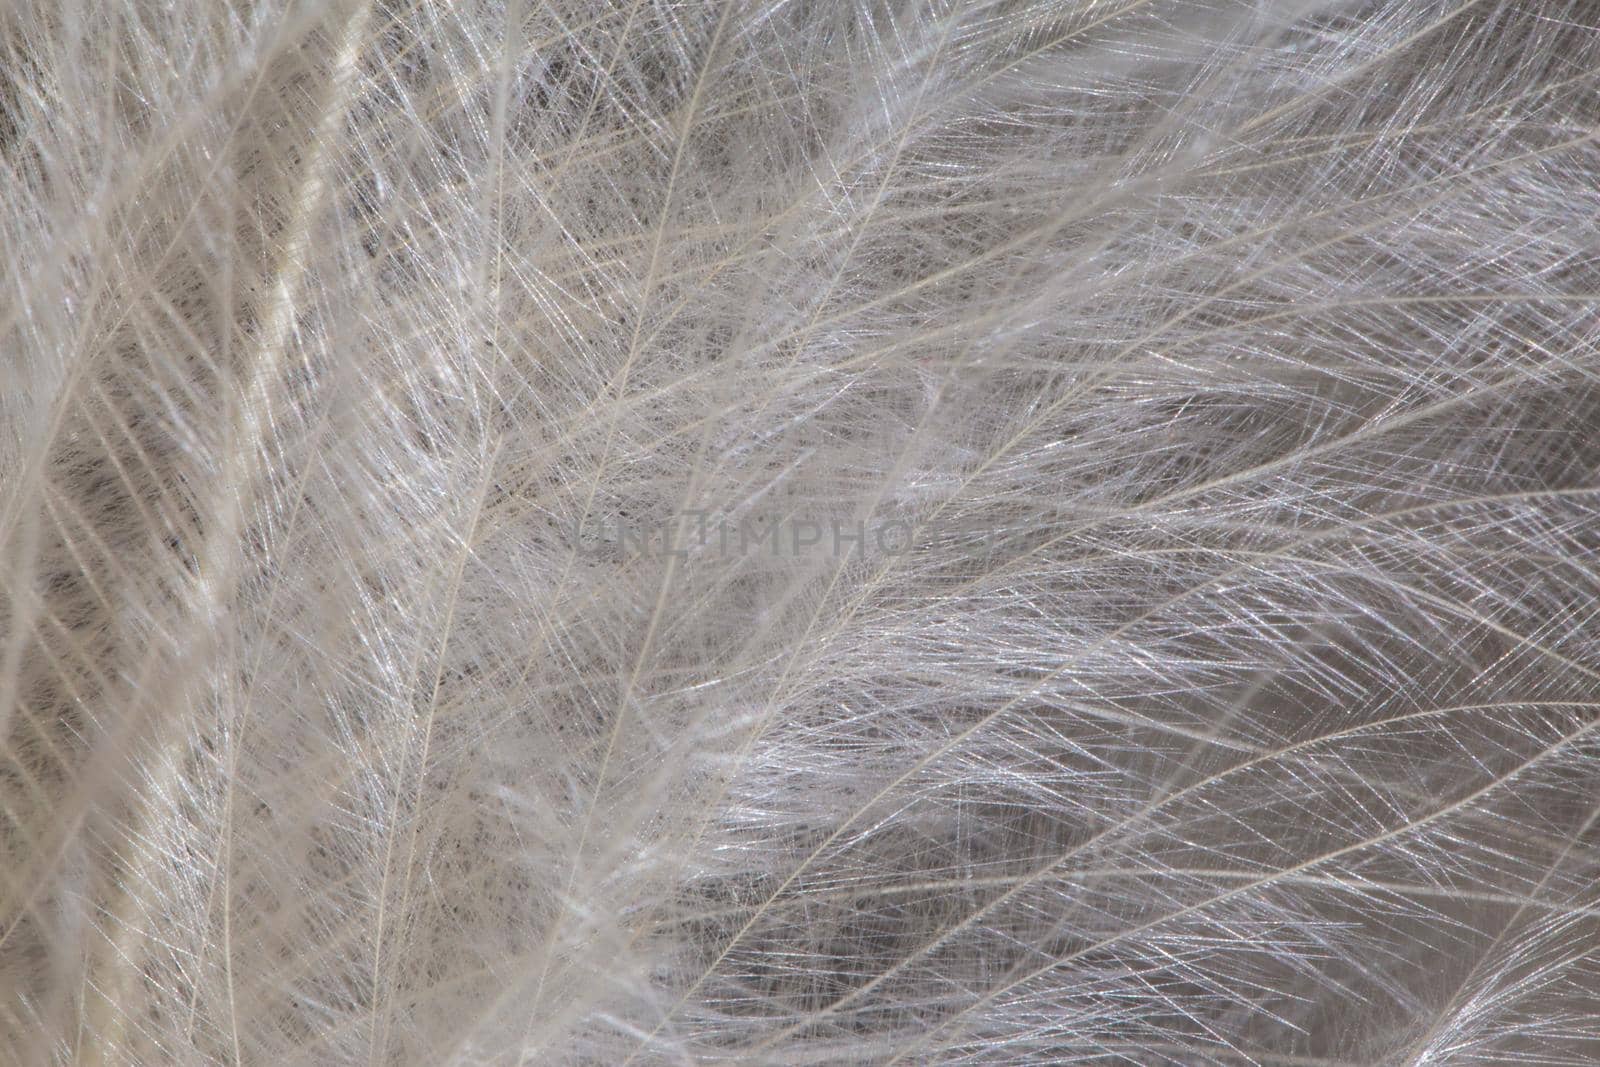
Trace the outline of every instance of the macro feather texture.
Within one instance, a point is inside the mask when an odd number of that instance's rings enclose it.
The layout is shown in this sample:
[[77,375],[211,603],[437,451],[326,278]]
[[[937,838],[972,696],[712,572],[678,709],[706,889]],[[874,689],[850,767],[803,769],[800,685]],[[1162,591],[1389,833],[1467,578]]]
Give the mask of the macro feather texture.
[[0,10],[0,270],[0,1063],[101,1065],[988,1064],[1352,1065],[1593,1064],[1600,1054],[1600,6],[1588,0],[463,0],[15,0]]

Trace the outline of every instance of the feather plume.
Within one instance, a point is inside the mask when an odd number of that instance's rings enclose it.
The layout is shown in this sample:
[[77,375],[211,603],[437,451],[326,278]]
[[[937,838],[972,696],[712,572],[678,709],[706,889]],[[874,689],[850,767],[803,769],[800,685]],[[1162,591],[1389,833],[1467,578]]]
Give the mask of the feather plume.
[[1000,1064],[1345,1065],[1594,1064],[1600,1051],[1600,8],[1589,0],[178,0],[16,0],[0,11],[0,353],[0,1062],[91,1065]]

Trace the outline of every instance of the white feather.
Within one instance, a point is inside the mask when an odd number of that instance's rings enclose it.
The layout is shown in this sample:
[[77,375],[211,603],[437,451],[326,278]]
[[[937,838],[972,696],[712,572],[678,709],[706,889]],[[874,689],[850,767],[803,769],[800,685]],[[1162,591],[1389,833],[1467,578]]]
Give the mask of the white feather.
[[1600,179],[1600,21],[1588,0],[356,0],[254,3],[20,0],[0,13],[0,131],[6,259],[0,321],[0,1062],[23,1064],[1398,1064],[1590,1064],[1600,1057],[1600,570]]

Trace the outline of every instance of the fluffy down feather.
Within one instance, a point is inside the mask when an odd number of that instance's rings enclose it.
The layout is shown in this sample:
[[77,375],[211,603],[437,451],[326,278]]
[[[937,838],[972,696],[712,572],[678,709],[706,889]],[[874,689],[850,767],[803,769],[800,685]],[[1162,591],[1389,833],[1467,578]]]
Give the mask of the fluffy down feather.
[[1588,0],[175,0],[15,0],[0,12],[0,353],[0,1062],[97,1065],[996,1064],[1350,1065],[1593,1064],[1600,1050],[1600,8]]

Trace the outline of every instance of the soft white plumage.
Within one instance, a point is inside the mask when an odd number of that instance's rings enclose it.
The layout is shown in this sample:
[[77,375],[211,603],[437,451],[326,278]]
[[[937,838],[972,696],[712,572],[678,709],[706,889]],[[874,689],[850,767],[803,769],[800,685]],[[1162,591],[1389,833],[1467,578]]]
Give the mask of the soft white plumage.
[[18,0],[0,12],[4,275],[0,331],[0,1062],[23,1064],[1398,1064],[1587,1064],[1600,1057],[1600,387],[1600,9],[1586,0],[345,0],[259,3]]

